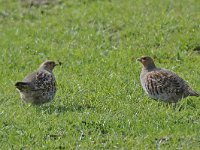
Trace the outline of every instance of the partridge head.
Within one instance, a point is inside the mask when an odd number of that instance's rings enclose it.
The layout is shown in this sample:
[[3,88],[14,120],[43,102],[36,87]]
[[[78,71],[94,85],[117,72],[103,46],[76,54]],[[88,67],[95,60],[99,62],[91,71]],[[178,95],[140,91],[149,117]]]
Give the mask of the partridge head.
[[155,69],[156,67],[152,58],[148,56],[143,56],[143,57],[136,59],[139,61],[143,64],[144,69],[151,70],[151,69]]
[[41,64],[39,69],[42,70],[46,70],[50,72],[52,72],[55,66],[59,65],[57,64],[53,61],[52,60],[48,60],[46,61]]

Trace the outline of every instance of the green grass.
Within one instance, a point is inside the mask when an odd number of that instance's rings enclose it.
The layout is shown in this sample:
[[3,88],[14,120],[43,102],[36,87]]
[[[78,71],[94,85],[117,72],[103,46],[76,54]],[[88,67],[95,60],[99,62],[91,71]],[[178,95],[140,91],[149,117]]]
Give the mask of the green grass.
[[[30,1],[0,0],[0,84],[0,149],[200,149],[200,98],[190,97],[178,103],[176,108],[168,107],[149,98],[142,90],[139,79],[141,64],[131,60],[144,55],[149,55],[154,57],[157,65],[172,70],[188,81],[195,90],[200,91],[200,69],[199,64],[200,54],[194,50],[200,43],[200,4],[198,0],[167,1],[152,0],[148,1],[138,0],[74,0],[68,1],[58,0],[48,5],[38,5],[30,7]],[[58,90],[54,102],[37,107],[23,104],[14,86],[15,82],[22,80],[24,76],[36,69],[46,59],[51,59],[63,62],[62,66],[55,68],[54,72],[57,79]]]

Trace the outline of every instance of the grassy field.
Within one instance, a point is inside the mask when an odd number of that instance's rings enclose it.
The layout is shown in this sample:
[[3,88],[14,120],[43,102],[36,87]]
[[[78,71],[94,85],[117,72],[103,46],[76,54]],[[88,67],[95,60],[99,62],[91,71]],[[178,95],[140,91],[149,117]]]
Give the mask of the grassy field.
[[[149,98],[142,89],[139,79],[141,64],[133,60],[143,55],[153,56],[157,65],[172,70],[188,81],[193,88],[200,92],[200,54],[197,47],[200,46],[200,0],[165,1],[155,0],[146,1],[140,0],[59,0],[51,1],[47,4],[42,4],[29,0],[18,1],[12,0],[0,0],[0,85],[0,149],[129,149],[199,149],[200,145],[200,98],[190,97],[178,103],[176,108],[168,107]],[[22,103],[18,93],[14,86],[15,82],[22,80],[24,76],[36,69],[45,59],[51,59],[62,62],[61,66],[55,68],[54,72],[57,79],[58,90],[54,102],[40,106],[34,106]]]

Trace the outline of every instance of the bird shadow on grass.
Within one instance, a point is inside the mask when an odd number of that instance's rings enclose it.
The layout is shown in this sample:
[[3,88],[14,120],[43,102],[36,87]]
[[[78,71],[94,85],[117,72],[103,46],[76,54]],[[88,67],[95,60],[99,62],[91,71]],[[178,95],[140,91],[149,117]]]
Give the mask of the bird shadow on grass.
[[169,107],[167,108],[174,109],[176,111],[180,111],[188,109],[192,110],[190,109],[197,109],[197,107],[194,101],[193,101],[189,99],[186,100],[182,101],[183,102],[174,103],[166,104],[168,103],[164,104],[163,103],[161,104],[159,103],[158,105],[163,105],[165,107]]
[[177,105],[177,109],[180,111],[188,109],[193,110],[197,109],[197,105],[196,105],[195,101],[194,101],[190,99],[187,99],[181,103]]
[[157,103],[158,108],[159,107],[162,107],[172,109],[175,111],[181,111],[189,109],[191,110],[192,108],[193,110],[197,109],[197,105],[196,105],[195,101],[194,101],[190,99],[186,99],[184,100],[180,101],[182,102],[172,103],[160,103],[162,102]]
[[75,104],[59,105],[55,105],[49,104],[47,105],[43,105],[36,108],[37,111],[40,112],[47,114],[61,114],[69,112],[82,112],[89,109],[95,109],[95,107],[88,104],[80,105],[82,104]]

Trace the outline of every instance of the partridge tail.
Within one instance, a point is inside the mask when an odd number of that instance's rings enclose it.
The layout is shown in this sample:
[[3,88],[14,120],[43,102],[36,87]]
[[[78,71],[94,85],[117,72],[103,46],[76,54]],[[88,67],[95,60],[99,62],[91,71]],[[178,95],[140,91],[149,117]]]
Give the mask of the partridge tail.
[[198,96],[196,97],[200,96],[200,94],[197,92],[193,90],[190,90],[189,93],[190,96]]
[[21,91],[28,91],[32,89],[32,87],[31,83],[27,82],[17,82],[15,85],[17,89],[19,89]]

